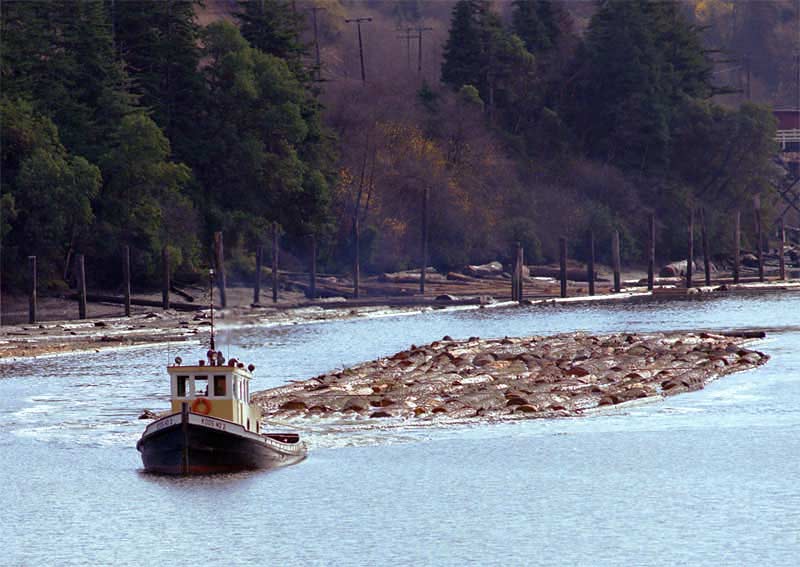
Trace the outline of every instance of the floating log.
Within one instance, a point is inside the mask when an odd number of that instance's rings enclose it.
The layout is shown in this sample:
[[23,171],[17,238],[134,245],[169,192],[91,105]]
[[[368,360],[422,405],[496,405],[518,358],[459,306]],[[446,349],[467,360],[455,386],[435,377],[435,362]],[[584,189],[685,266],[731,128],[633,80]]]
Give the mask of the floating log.
[[645,398],[656,398],[702,389],[712,378],[753,368],[766,362],[769,356],[743,346],[744,338],[710,332],[686,332],[601,335],[574,333],[542,337],[453,340],[450,336],[424,346],[414,346],[388,357],[254,394],[254,401],[260,405],[268,418],[302,418],[307,417],[352,420],[353,413],[368,417],[380,410],[382,419],[395,418],[434,425],[445,419],[499,420],[582,415],[585,411]]

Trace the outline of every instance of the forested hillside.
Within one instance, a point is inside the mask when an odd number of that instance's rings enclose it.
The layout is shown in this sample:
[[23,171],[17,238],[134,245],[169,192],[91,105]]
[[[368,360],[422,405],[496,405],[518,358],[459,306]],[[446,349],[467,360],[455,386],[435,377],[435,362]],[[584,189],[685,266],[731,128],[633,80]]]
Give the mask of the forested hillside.
[[[27,255],[37,254],[43,279],[53,288],[70,283],[70,261],[78,251],[88,256],[97,285],[117,285],[122,245],[131,245],[135,277],[141,285],[156,281],[162,247],[168,247],[173,270],[188,281],[208,265],[211,233],[223,230],[234,276],[252,272],[254,247],[269,240],[269,223],[280,222],[289,261],[305,257],[307,235],[318,238],[321,264],[331,272],[349,266],[355,218],[361,228],[362,255],[367,271],[394,270],[417,266],[422,192],[430,190],[431,260],[439,268],[506,257],[512,241],[521,239],[531,262],[552,259],[559,235],[569,236],[572,255],[582,258],[586,231],[595,230],[601,248],[613,229],[621,230],[626,260],[639,259],[649,211],[658,215],[663,259],[681,254],[685,219],[692,206],[710,209],[712,238],[729,240],[728,214],[760,193],[768,209],[773,196],[774,123],[768,104],[790,106],[795,95],[792,34],[798,23],[797,4],[791,0],[768,2],[606,0],[602,2],[427,0],[88,1],[2,2],[2,229],[4,286],[21,287],[25,276],[20,267]],[[372,18],[362,22],[363,82],[356,24],[345,19]]]

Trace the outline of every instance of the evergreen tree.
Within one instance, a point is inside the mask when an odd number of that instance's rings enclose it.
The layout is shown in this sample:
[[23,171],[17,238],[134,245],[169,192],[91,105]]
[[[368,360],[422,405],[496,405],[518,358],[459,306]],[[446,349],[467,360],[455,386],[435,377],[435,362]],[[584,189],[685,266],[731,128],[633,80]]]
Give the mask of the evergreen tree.
[[49,3],[5,2],[2,7],[3,51],[3,80],[5,93],[29,100],[37,111],[52,119],[58,128],[61,140],[68,150],[95,162],[103,152],[104,145],[112,138],[122,117],[133,109],[135,101],[128,91],[127,77],[114,56],[110,21],[106,7],[101,2],[77,2],[58,0]]
[[685,97],[708,97],[714,92],[710,82],[710,64],[701,46],[697,30],[689,25],[675,1],[609,0],[604,2],[592,19],[578,60],[577,87],[572,106],[572,120],[575,128],[580,134],[589,153],[628,168],[650,171],[663,170],[669,163],[670,124],[677,108]]
[[560,29],[556,17],[556,10],[550,0],[513,0],[512,24],[513,30],[524,42],[526,49],[534,54],[542,53],[554,48],[558,40]]
[[192,175],[187,166],[170,161],[170,144],[165,135],[151,119],[139,112],[124,117],[119,128],[118,142],[103,156],[102,163],[105,181],[101,197],[97,203],[95,254],[106,259],[118,257],[120,245],[127,244],[133,247],[138,276],[153,281],[160,272],[161,249],[165,245],[169,245],[174,265],[192,265],[197,256],[198,248],[196,237],[198,227],[192,222],[195,216],[191,203],[184,193]]
[[489,9],[489,4],[487,0],[458,0],[453,9],[449,36],[444,46],[443,61],[441,68],[441,77],[443,82],[457,91],[464,85],[472,85],[480,91],[485,91],[484,47],[482,41],[483,21]]
[[322,127],[318,104],[284,60],[251,47],[235,26],[225,21],[207,27],[204,41],[210,63],[205,69],[209,92],[208,118],[204,126],[209,133],[207,146],[201,151],[205,158],[196,168],[206,189],[206,209],[210,212],[212,224],[235,231],[255,230],[267,220],[278,220],[289,233],[303,236],[327,223],[329,145]]
[[98,193],[101,182],[100,170],[80,156],[71,155],[60,142],[57,129],[51,120],[36,113],[27,101],[3,97],[0,101],[0,120],[3,126],[0,130],[0,145],[2,149],[2,206],[4,253],[10,265],[22,261],[27,254],[38,255],[42,280],[46,282],[63,271],[63,264],[68,248],[88,239],[88,230],[93,217],[91,201]]
[[302,42],[300,36],[305,24],[305,18],[286,0],[241,0],[239,4],[240,10],[235,14],[240,23],[241,33],[251,46],[271,55],[284,59],[297,74],[302,68],[302,58],[308,54],[308,46]]
[[114,16],[115,42],[118,54],[133,82],[133,90],[140,95],[140,104],[152,110],[152,118],[164,130],[176,155],[183,160],[191,159],[197,136],[198,115],[203,105],[203,81],[199,70],[200,50],[199,45],[200,33],[194,12],[200,0],[170,0],[159,2],[140,0],[129,0],[115,3]]
[[503,27],[498,15],[491,10],[487,0],[461,0],[454,6],[449,38],[445,46],[444,60],[442,66],[442,81],[458,91],[463,85],[471,85],[477,89],[489,113],[509,111],[527,95],[533,68],[533,59],[517,36],[508,33]]

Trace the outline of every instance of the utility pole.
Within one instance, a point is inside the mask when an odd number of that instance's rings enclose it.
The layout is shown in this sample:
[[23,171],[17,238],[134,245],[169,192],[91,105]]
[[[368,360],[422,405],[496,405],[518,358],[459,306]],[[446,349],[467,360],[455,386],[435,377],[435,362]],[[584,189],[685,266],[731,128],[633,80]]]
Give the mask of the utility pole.
[[434,29],[430,27],[418,26],[415,30],[418,34],[418,74],[422,75],[422,45],[423,33],[426,31],[431,31]]
[[399,39],[406,39],[407,55],[407,68],[409,72],[411,69],[411,55],[410,51],[411,47],[411,40],[419,37],[411,33],[413,30],[413,28],[409,27],[404,29],[399,28],[395,31],[405,31],[405,35],[396,36]]
[[[795,78],[796,98],[796,108],[798,115],[798,124],[800,124],[800,49],[799,47],[795,55],[795,67],[796,74]],[[800,21],[800,10],[798,13],[798,18]]]
[[321,8],[315,5],[310,8],[312,14],[314,37],[316,64],[316,69],[317,81],[321,81],[321,60],[318,33],[317,12],[321,11],[325,11],[325,8]]
[[366,83],[365,67],[364,60],[363,45],[361,29],[361,24],[364,23],[371,22],[373,18],[369,17],[359,17],[361,18],[345,19],[345,23],[356,23],[358,32],[358,37],[360,60],[361,73],[362,83]]
[[746,81],[745,92],[746,100],[749,101],[751,100],[751,59],[750,54],[745,54],[745,61]]

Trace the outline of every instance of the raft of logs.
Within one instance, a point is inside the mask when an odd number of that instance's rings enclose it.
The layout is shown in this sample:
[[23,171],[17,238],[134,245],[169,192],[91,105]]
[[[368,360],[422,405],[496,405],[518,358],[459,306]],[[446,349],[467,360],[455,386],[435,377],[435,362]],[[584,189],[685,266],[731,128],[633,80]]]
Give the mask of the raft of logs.
[[769,356],[743,346],[751,335],[738,336],[704,333],[619,334],[603,336],[575,333],[543,337],[453,340],[449,336],[425,346],[415,346],[390,356],[255,394],[253,400],[260,404],[266,419],[292,419],[315,416],[338,419],[397,418],[418,422],[475,419],[489,420],[576,416],[591,410],[647,398],[663,397],[700,389],[713,379],[731,373],[751,369],[765,363]]

